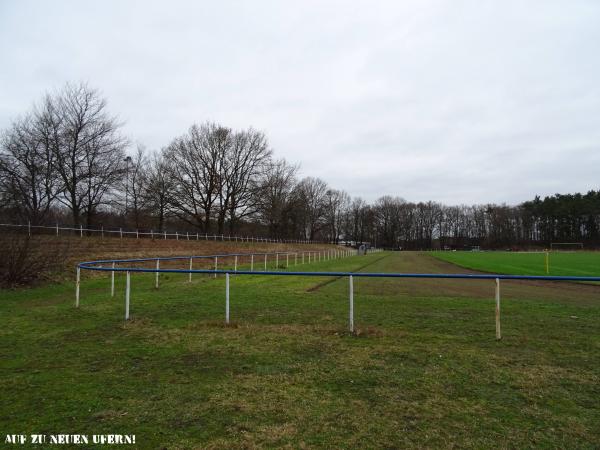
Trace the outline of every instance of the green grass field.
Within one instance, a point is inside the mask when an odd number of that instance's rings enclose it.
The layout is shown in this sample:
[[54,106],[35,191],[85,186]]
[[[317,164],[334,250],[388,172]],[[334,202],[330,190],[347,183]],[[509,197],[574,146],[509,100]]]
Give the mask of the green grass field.
[[[546,275],[545,253],[505,252],[470,252],[466,251],[448,252],[442,252],[438,251],[431,254],[437,258],[469,269],[502,274],[537,275]],[[549,275],[565,276],[600,276],[600,252],[549,252]]]
[[[131,321],[124,323],[123,275],[117,278],[117,296],[110,299],[108,277],[84,273],[80,308],[75,310],[73,284],[0,292],[0,388],[1,392],[0,429],[2,433],[136,434],[136,448],[242,448],[277,447],[304,448],[421,448],[425,447],[514,448],[597,448],[600,438],[600,286],[567,283],[507,282],[502,285],[503,340],[494,340],[494,282],[477,280],[432,280],[354,279],[356,336],[346,332],[348,309],[348,279],[289,277],[231,276],[231,326],[224,327],[224,280],[196,274],[190,284],[186,275],[163,275],[159,291],[153,288],[153,275],[132,275]],[[451,272],[459,269],[424,253],[383,253],[305,265],[301,269],[388,272]]]

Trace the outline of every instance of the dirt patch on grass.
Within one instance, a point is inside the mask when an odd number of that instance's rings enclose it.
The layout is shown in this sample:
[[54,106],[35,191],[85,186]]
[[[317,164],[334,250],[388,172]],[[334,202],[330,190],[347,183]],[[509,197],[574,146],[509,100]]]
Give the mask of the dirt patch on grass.
[[[343,277],[339,276],[337,277],[333,277],[329,279],[315,285],[306,290],[306,292],[312,292],[317,291],[323,287],[328,285]],[[353,272],[359,272],[368,267],[373,265],[377,263],[390,255],[385,255],[358,268]]]

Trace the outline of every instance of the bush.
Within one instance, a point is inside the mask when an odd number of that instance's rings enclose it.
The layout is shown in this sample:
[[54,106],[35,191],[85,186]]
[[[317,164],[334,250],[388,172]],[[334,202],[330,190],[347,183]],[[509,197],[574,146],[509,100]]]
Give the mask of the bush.
[[48,245],[48,242],[38,241],[25,234],[7,233],[0,236],[0,287],[14,287],[34,284],[38,281],[49,278],[51,274],[60,270],[64,267],[67,253],[67,249],[64,243]]

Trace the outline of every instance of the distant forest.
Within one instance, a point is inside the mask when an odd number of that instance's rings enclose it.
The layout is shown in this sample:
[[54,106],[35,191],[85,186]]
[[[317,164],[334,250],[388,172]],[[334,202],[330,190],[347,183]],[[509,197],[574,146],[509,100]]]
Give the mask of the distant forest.
[[98,228],[121,227],[131,229],[162,231],[182,231],[356,244],[366,242],[379,247],[398,249],[445,249],[547,247],[552,242],[581,242],[590,247],[600,246],[600,190],[583,194],[558,194],[542,199],[538,197],[516,206],[490,204],[449,206],[434,202],[411,203],[399,197],[383,196],[372,204],[331,187],[322,179],[312,177],[298,178],[298,165],[274,157],[265,134],[252,128],[237,130],[215,123],[194,124],[164,148],[151,152],[139,145],[129,156],[130,140],[122,134],[119,121],[108,113],[106,99],[85,84],[68,84],[59,91],[46,95],[28,112],[18,118],[0,134],[0,219],[2,223],[60,224]]

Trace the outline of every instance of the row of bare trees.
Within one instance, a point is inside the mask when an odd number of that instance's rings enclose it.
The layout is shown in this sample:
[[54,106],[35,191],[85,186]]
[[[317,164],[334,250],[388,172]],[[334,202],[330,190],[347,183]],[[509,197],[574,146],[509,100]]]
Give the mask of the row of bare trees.
[[283,160],[274,160],[265,134],[252,128],[237,130],[215,123],[194,124],[182,135],[173,139],[169,145],[157,152],[149,153],[140,145],[132,156],[125,154],[130,142],[121,132],[121,122],[107,112],[107,103],[98,91],[82,83],[67,85],[58,91],[48,94],[25,115],[17,119],[0,136],[0,206],[3,218],[13,222],[29,222],[34,225],[67,219],[74,227],[83,224],[87,228],[108,224],[163,230],[167,227],[189,227],[205,232],[234,233],[245,227],[277,237],[315,239],[322,236],[324,214],[333,215],[329,235],[338,234],[341,198],[346,194],[329,189],[324,181],[311,178],[297,179],[298,167]]
[[128,156],[129,140],[121,133],[121,122],[107,111],[107,103],[98,91],[83,84],[68,84],[60,90],[47,95],[27,114],[17,119],[0,135],[0,220],[36,224],[52,224],[59,221],[88,227],[111,226],[159,230],[174,229],[223,234],[249,234],[279,239],[294,239],[360,243],[365,242],[391,248],[466,248],[477,245],[495,248],[547,243],[555,239],[600,242],[600,193],[539,199],[516,206],[498,205],[448,206],[433,202],[408,202],[399,197],[384,196],[371,204],[330,187],[324,180],[311,177],[299,178],[297,165],[274,157],[265,134],[252,128],[237,130],[210,122],[195,124],[160,151],[148,152],[141,144]]
[[74,224],[79,225],[84,219],[87,226],[91,224],[95,214],[122,176],[124,153],[128,141],[119,131],[120,125],[116,118],[106,112],[106,102],[97,92],[83,84],[75,85],[68,84],[60,91],[46,96],[31,112],[17,119],[1,136],[0,171],[0,201],[2,206],[11,210],[20,219],[29,219],[33,224],[43,223],[53,208],[61,205],[69,210]]

